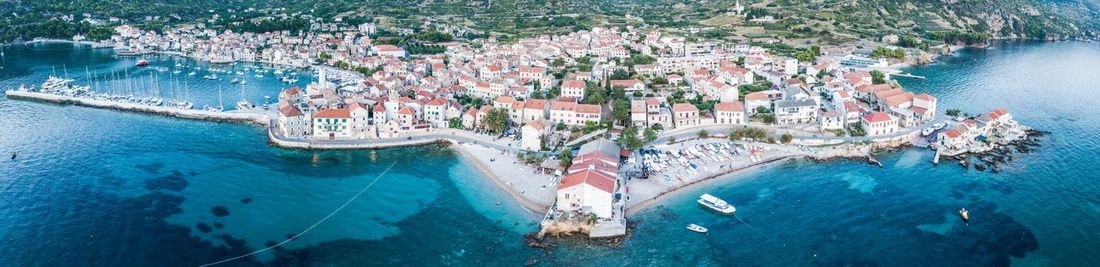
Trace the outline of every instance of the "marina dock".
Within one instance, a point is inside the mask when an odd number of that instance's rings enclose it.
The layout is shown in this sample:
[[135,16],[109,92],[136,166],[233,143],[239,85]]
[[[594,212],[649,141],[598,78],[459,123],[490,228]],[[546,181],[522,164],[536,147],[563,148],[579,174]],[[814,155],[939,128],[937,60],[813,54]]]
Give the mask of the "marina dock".
[[64,104],[68,104],[141,113],[162,115],[172,117],[188,119],[224,122],[251,123],[266,126],[269,122],[268,115],[261,110],[253,111],[211,111],[195,109],[182,109],[173,107],[157,106],[97,99],[27,91],[9,90],[4,93],[11,99],[19,99]]

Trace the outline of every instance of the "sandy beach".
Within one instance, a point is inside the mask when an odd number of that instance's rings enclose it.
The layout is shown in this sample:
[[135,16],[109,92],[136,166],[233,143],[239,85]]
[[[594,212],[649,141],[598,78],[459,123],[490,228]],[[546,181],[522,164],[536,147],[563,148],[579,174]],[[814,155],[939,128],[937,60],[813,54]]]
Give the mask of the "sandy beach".
[[557,180],[553,175],[535,173],[535,167],[520,162],[514,154],[478,145],[467,143],[462,143],[450,146],[478,169],[484,176],[490,179],[512,197],[526,209],[541,217],[553,203],[556,196]]
[[[646,209],[668,198],[697,186],[719,182],[731,182],[730,178],[743,177],[745,173],[760,169],[768,166],[780,164],[790,159],[804,158],[825,159],[840,157],[864,157],[870,152],[870,147],[848,145],[821,147],[805,147],[794,145],[788,145],[757,143],[749,144],[762,150],[757,161],[750,160],[749,155],[735,155],[723,160],[697,159],[691,160],[692,164],[697,164],[698,170],[694,171],[682,166],[669,168],[651,176],[647,179],[632,179],[625,184],[629,190],[630,202],[628,202],[626,211],[628,216]],[[699,145],[724,143],[729,141],[713,139],[697,140],[677,144],[658,147],[658,151],[680,150]]]

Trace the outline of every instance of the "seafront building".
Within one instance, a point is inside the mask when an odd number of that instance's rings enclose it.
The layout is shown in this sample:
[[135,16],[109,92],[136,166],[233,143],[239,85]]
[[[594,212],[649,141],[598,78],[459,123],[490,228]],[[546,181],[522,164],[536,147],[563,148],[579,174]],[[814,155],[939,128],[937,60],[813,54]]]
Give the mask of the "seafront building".
[[981,153],[992,149],[992,144],[998,144],[1003,145],[1026,136],[1025,129],[1015,121],[1011,113],[1004,108],[998,108],[975,118],[964,120],[953,127],[937,135],[936,144],[940,153],[944,156],[952,156],[964,153]]
[[595,220],[581,220],[581,223],[590,223],[588,235],[595,237],[615,236],[625,234],[626,226],[625,217],[625,205],[623,189],[623,179],[619,178],[622,150],[618,145],[609,140],[600,138],[592,141],[581,146],[557,188],[556,201],[548,216],[552,219],[564,218],[569,219],[583,218],[587,215],[593,216]]

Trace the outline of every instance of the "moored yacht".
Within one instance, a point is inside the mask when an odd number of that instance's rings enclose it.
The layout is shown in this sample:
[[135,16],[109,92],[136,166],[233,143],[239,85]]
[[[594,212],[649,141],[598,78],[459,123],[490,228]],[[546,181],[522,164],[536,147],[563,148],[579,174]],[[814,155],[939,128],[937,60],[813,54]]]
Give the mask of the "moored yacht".
[[241,99],[243,100],[238,101],[236,105],[237,110],[246,110],[255,108],[255,105],[246,100]]
[[708,194],[704,194],[696,201],[700,204],[716,212],[724,214],[731,214],[735,212],[736,208],[725,201],[714,196]]

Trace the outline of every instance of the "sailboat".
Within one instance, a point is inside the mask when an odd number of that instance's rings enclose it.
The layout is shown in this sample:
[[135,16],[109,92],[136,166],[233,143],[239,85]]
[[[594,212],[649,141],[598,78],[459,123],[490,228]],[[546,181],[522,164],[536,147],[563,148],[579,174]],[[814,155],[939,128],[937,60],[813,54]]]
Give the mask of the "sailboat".
[[222,104],[222,89],[219,85],[219,105],[217,106],[212,107],[208,106],[204,107],[204,111],[219,112],[224,111],[224,108]]
[[246,110],[255,108],[256,106],[250,102],[245,99],[244,94],[244,88],[245,87],[241,86],[241,100],[236,103],[236,109],[239,110]]

